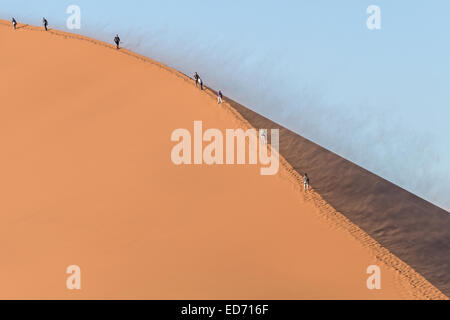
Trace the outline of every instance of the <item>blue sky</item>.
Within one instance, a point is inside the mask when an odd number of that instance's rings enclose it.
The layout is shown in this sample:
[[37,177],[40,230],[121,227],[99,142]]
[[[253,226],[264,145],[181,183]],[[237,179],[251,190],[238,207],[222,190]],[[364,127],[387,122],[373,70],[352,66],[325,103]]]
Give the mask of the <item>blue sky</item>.
[[[264,115],[393,182],[450,211],[450,91],[447,87],[450,82],[450,43],[447,38],[450,27],[447,16],[450,11],[450,2],[445,0],[425,1],[346,0],[244,1],[193,0],[151,1],[130,0],[126,1],[86,0],[75,1],[33,0],[1,0],[0,17],[6,19],[14,16],[25,23],[40,24],[42,17],[47,17],[51,26],[66,30],[66,8],[73,3],[81,8],[81,29],[76,32],[108,41],[118,32],[124,42],[124,46],[174,67],[187,74],[198,71],[207,84]],[[366,10],[369,5],[378,5],[381,9],[381,30],[368,30],[366,26],[367,15]]]

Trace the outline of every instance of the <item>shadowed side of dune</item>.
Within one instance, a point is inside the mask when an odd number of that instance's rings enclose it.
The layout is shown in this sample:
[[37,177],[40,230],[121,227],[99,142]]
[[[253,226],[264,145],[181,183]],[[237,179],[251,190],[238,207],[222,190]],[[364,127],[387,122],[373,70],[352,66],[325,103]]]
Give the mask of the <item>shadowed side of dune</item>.
[[428,202],[324,148],[310,141],[232,100],[226,99],[254,128],[280,129],[280,153],[300,175],[306,171],[311,178],[314,190],[321,195],[323,199],[361,228],[381,244],[420,273],[445,294],[450,296],[450,213]]

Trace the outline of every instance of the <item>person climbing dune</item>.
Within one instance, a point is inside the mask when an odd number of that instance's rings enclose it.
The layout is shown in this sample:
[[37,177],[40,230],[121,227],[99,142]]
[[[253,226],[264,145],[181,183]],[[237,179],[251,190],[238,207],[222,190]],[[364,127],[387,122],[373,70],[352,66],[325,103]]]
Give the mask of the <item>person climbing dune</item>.
[[218,105],[219,103],[222,104],[223,102],[223,96],[221,91],[219,89],[218,93],[217,100]]
[[262,129],[258,132],[260,132],[260,140],[262,145],[265,146],[267,145],[267,129]]
[[194,75],[195,86],[197,87],[199,79],[200,78],[197,72],[195,72]]
[[44,17],[42,21],[43,21],[43,24],[46,31],[48,31],[48,22],[46,18]]
[[16,30],[17,24],[17,22],[13,16],[12,20],[12,24],[15,31]]
[[310,186],[310,180],[306,172],[303,177],[304,190],[306,191],[309,190]]
[[116,48],[119,49],[120,49],[120,41],[121,41],[119,36],[117,33],[116,36],[114,39],[115,45],[116,43]]

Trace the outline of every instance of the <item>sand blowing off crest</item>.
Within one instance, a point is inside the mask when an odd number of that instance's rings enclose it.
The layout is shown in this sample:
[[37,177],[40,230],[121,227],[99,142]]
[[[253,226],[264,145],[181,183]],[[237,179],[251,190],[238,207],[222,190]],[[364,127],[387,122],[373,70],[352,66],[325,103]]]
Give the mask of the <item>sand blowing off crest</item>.
[[[26,298],[223,299],[299,299],[303,298],[358,299],[439,298],[441,294],[425,281],[428,291],[419,291],[408,280],[376,258],[374,252],[341,229],[320,218],[322,209],[294,185],[283,167],[276,176],[259,175],[259,165],[221,166],[176,166],[170,159],[172,144],[169,138],[174,129],[191,127],[194,120],[201,119],[206,126],[222,130],[242,128],[242,123],[227,105],[218,105],[212,95],[195,89],[194,83],[177,73],[127,51],[117,51],[113,46],[53,30],[42,32],[36,27],[14,29],[1,25],[0,33],[4,46],[0,53],[0,62],[3,73],[0,79],[0,146],[3,155],[0,160],[0,238],[3,254],[0,272],[0,298]],[[81,290],[66,290],[66,268],[70,265],[80,265],[82,276]],[[371,265],[381,266],[381,290],[368,290],[366,268]]]

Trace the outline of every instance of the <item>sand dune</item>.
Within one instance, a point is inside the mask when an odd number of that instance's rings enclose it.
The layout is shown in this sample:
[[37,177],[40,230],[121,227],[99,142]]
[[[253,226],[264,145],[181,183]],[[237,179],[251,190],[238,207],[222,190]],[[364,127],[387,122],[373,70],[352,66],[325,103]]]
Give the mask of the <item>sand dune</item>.
[[[260,176],[258,166],[176,166],[170,161],[172,131],[177,128],[192,128],[194,120],[202,120],[205,127],[222,129],[257,127],[228,104],[217,105],[212,91],[199,92],[188,78],[178,72],[149,59],[95,40],[54,30],[46,32],[37,27],[27,26],[15,31],[4,20],[0,26],[3,45],[0,51],[0,66],[3,72],[0,78],[0,146],[2,153],[0,160],[0,238],[2,257],[0,268],[0,298],[123,299],[399,299],[439,299],[447,298],[424,278],[338,212],[326,201],[320,190],[304,194],[299,187],[297,173],[285,159],[278,175]],[[82,273],[82,289],[74,292],[66,289],[66,267],[73,264],[80,265]],[[382,269],[382,290],[368,290],[366,268],[374,263]]]
[[[260,115],[233,101],[227,100],[254,128],[278,128],[280,132],[280,151],[296,173],[308,172],[313,177],[315,190],[320,195],[320,199],[312,199],[318,202],[324,201],[360,227],[380,244],[412,267],[448,296],[450,292],[450,213],[383,179]],[[391,261],[391,255],[377,254],[384,257],[385,262],[399,270],[398,261]],[[365,239],[365,236],[353,233],[358,238]]]

